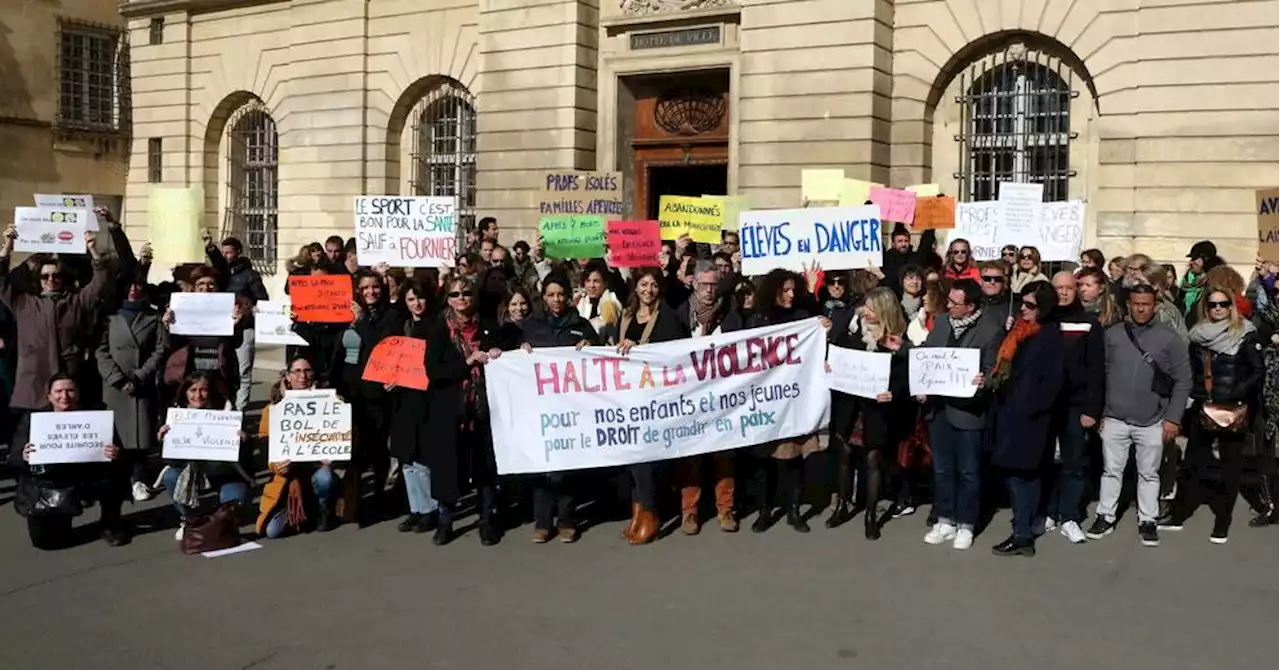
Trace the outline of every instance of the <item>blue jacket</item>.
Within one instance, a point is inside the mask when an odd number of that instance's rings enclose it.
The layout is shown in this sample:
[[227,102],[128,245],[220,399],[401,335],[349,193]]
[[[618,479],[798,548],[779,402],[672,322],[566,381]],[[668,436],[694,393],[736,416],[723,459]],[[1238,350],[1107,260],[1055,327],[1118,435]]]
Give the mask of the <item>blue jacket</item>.
[[1015,353],[1009,378],[996,390],[989,418],[989,431],[993,465],[1005,469],[1025,471],[1038,469],[1050,451],[1050,435],[1052,412],[1066,381],[1064,369],[1065,341],[1058,322],[1044,322],[1036,335],[1022,342]]

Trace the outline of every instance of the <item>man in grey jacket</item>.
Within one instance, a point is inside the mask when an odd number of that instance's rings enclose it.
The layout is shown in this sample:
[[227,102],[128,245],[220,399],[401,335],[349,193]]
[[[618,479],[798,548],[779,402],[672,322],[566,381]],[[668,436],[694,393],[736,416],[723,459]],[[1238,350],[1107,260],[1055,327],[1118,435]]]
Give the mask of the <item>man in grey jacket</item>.
[[[1175,438],[1190,393],[1192,380],[1186,344],[1175,331],[1155,319],[1158,298],[1152,286],[1140,284],[1130,288],[1127,300],[1129,315],[1125,321],[1110,328],[1105,333],[1106,361],[1106,400],[1100,432],[1103,443],[1104,467],[1095,521],[1085,534],[1091,539],[1100,539],[1114,531],[1123,475],[1131,446],[1135,449],[1138,480],[1137,496],[1140,539],[1145,546],[1159,546],[1156,522],[1160,485],[1159,472],[1164,444]],[[1166,376],[1169,383],[1155,383],[1160,375]]]

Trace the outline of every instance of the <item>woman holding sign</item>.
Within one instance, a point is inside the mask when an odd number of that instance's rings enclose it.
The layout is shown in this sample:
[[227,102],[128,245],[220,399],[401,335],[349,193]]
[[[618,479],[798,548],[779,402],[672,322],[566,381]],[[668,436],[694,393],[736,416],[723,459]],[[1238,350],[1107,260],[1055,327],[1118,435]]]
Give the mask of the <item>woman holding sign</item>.
[[428,392],[428,433],[432,438],[427,456],[431,475],[431,494],[439,504],[438,523],[433,541],[437,545],[448,544],[453,538],[453,522],[457,502],[472,486],[479,491],[479,535],[483,545],[492,546],[500,541],[495,505],[496,471],[484,384],[484,364],[502,354],[500,331],[496,321],[477,312],[476,285],[472,279],[459,275],[447,283],[447,307],[441,317],[430,325],[427,338],[426,370],[430,381]]
[[[410,514],[397,526],[400,532],[427,533],[438,527],[438,504],[432,496],[431,473],[429,464],[430,452],[434,437],[429,430],[429,397],[427,392],[388,384],[386,388],[392,413],[390,420],[390,452],[399,462]],[[403,325],[403,335],[421,340],[427,340],[436,318],[432,303],[433,292],[431,286],[415,280],[407,286],[401,301],[411,317]],[[425,368],[425,348],[422,362]]]
[[[198,372],[211,373],[210,379],[217,387],[218,392],[225,397],[232,391],[239,388],[239,366],[236,354],[237,344],[242,341],[245,328],[252,327],[247,321],[241,322],[245,311],[238,301],[234,305],[230,316],[233,333],[229,335],[186,335],[170,334],[170,352],[164,366],[163,375],[165,400],[171,399],[190,374]],[[219,278],[215,270],[207,266],[201,266],[194,269],[189,276],[192,292],[205,294],[218,293]],[[175,323],[179,317],[171,306],[165,312],[162,319],[168,333],[176,329]],[[179,402],[183,401],[180,392],[177,397]]]
[[[83,511],[84,502],[96,499],[101,506],[100,521],[103,540],[111,547],[127,544],[131,535],[120,518],[122,504],[128,489],[128,471],[118,459],[121,452],[115,441],[100,443],[93,454],[94,462],[84,462],[48,461],[39,455],[48,445],[31,443],[45,440],[32,434],[33,415],[29,414],[20,418],[10,444],[25,446],[10,448],[10,465],[19,482],[14,502],[16,512],[26,517],[31,545],[43,550],[63,548],[72,543],[72,519]],[[51,379],[46,389],[46,398],[54,413],[75,413],[78,408],[79,394],[77,383],[70,375],[59,373]],[[73,445],[62,445],[69,451]]]

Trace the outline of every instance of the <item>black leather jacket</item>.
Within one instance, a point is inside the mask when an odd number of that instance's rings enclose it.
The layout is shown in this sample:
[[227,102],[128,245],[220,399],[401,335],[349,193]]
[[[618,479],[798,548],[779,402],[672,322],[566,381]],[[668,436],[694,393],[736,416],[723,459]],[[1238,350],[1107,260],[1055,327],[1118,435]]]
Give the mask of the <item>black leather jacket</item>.
[[[1232,355],[1212,352],[1199,344],[1191,343],[1190,348],[1190,362],[1193,380],[1191,396],[1197,402],[1209,401],[1229,403],[1242,402],[1256,406],[1261,382],[1266,371],[1259,334],[1255,331],[1246,335],[1236,354]],[[1208,397],[1205,384],[1205,360],[1207,352],[1212,370],[1212,398]]]

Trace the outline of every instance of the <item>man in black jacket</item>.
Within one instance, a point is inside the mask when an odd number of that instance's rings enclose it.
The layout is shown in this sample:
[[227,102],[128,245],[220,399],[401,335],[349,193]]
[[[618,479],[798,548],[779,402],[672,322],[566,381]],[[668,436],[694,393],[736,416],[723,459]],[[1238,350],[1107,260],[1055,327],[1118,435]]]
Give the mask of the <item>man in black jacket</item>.
[[911,244],[911,234],[903,224],[897,222],[891,234],[891,248],[883,250],[882,269],[885,284],[901,295],[900,271],[905,265],[929,266],[936,241],[936,232],[932,229],[922,232],[919,248],[913,250]]
[[1063,271],[1054,275],[1052,282],[1058,297],[1057,318],[1064,336],[1065,348],[1064,363],[1066,382],[1061,400],[1055,405],[1054,430],[1060,462],[1055,468],[1054,459],[1045,459],[1047,470],[1043,481],[1048,485],[1041,498],[1041,508],[1037,518],[1043,518],[1046,532],[1056,528],[1073,543],[1084,543],[1087,539],[1080,525],[1085,520],[1084,499],[1087,447],[1090,431],[1096,428],[1104,406],[1105,374],[1105,345],[1101,325],[1094,316],[1086,312],[1077,294],[1075,278],[1071,272]]

